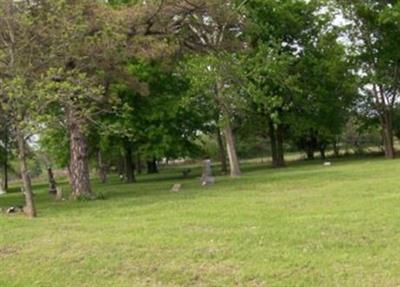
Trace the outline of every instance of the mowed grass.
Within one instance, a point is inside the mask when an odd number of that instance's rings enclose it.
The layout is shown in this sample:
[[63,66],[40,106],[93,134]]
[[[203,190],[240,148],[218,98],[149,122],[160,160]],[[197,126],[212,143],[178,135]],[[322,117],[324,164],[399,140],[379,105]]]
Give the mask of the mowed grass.
[[[296,163],[284,169],[275,170],[259,165],[246,165],[242,179],[218,177],[215,186],[205,188],[200,186],[197,178],[181,180],[179,169],[163,170],[158,176],[141,176],[137,184],[129,185],[121,184],[115,179],[107,185],[94,184],[95,190],[106,195],[106,200],[87,202],[54,202],[48,198],[45,187],[38,188],[36,197],[39,217],[33,221],[20,216],[0,216],[0,286],[130,286],[400,286],[400,162],[370,158],[361,160],[334,161],[332,167],[324,167],[320,161],[312,164]],[[21,202],[21,194],[10,194],[0,198],[0,206],[4,207]],[[183,183],[183,190],[177,194],[168,192],[174,183]]]

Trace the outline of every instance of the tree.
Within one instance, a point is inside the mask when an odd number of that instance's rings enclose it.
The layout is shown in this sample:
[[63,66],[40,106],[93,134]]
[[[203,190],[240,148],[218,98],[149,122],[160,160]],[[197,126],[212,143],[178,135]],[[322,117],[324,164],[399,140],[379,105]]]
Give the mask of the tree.
[[358,99],[358,79],[354,72],[354,66],[348,59],[344,46],[337,41],[339,30],[333,29],[332,31],[324,33],[319,39],[305,48],[304,55],[299,65],[301,92],[297,98],[295,98],[293,112],[291,115],[291,132],[293,140],[302,148],[305,150],[308,158],[313,160],[315,150],[319,150],[321,154],[321,159],[325,159],[325,151],[329,143],[333,145],[342,132],[351,115],[352,109]]
[[46,66],[47,60],[45,56],[48,51],[47,42],[42,38],[46,30],[43,21],[37,14],[39,7],[28,2],[17,2],[9,0],[5,0],[0,3],[0,111],[7,116],[7,121],[11,136],[16,142],[25,199],[25,206],[24,211],[30,217],[36,217],[36,211],[33,196],[30,174],[29,174],[27,161],[28,157],[28,151],[27,140],[34,130],[34,125],[40,105],[36,98],[35,87],[34,83],[40,73]]
[[251,49],[245,62],[247,69],[247,76],[249,81],[248,92],[254,104],[254,109],[264,117],[267,124],[265,128],[269,135],[271,146],[273,166],[278,167],[284,166],[284,141],[287,136],[288,124],[288,117],[295,104],[293,99],[301,93],[299,70],[298,66],[305,53],[305,49],[314,39],[318,38],[322,25],[326,21],[322,15],[316,15],[320,4],[315,1],[280,1],[261,0],[257,1],[247,1],[246,6],[248,16],[251,20],[248,33],[249,38],[248,42]]
[[205,1],[197,5],[193,4],[190,14],[185,13],[181,14],[177,14],[176,21],[180,23],[180,33],[182,34],[183,44],[192,50],[205,52],[204,59],[204,65],[200,66],[199,72],[203,75],[207,75],[208,80],[214,75],[214,81],[207,84],[211,86],[214,96],[214,102],[219,107],[220,115],[220,122],[225,139],[226,149],[228,155],[230,168],[230,176],[237,177],[241,175],[241,171],[237,154],[232,126],[232,104],[229,100],[234,94],[228,95],[233,89],[234,78],[237,74],[233,77],[234,72],[231,70],[238,61],[234,52],[238,51],[242,48],[240,38],[243,28],[244,18],[239,11],[239,7],[235,1],[227,1],[223,4],[218,4],[213,1]]
[[341,6],[344,14],[350,22],[348,35],[352,42],[352,55],[358,60],[360,72],[362,76],[362,94],[364,98],[364,104],[374,111],[379,120],[381,128],[385,154],[386,158],[395,158],[395,151],[393,141],[393,117],[394,109],[398,100],[400,75],[399,71],[400,59],[400,53],[397,47],[397,44],[400,38],[400,30],[398,26],[400,6],[400,4],[394,1],[351,1],[345,4],[341,1],[337,1]]

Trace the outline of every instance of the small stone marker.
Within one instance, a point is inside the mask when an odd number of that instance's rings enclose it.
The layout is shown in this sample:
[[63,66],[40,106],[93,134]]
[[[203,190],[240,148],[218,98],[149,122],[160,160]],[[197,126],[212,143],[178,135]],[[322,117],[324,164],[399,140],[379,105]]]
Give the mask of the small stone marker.
[[172,188],[171,187],[171,192],[174,192],[175,193],[180,191],[182,187],[182,184],[174,184]]
[[9,214],[22,213],[24,211],[22,206],[17,206],[19,207],[11,207],[7,209],[6,213]]
[[325,161],[324,166],[331,166],[333,164],[330,162],[326,162]]
[[201,179],[201,184],[202,186],[206,186],[211,185],[215,183],[215,180],[213,176],[212,175],[212,164],[210,159],[206,159],[203,163],[203,171]]

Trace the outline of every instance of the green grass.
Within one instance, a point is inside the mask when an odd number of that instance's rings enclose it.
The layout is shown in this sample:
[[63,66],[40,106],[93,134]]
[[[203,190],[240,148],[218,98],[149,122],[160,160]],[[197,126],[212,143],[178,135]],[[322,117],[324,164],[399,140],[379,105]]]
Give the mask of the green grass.
[[[275,170],[255,164],[246,166],[243,177],[235,180],[218,176],[216,185],[203,189],[195,178],[185,180],[179,179],[179,170],[164,170],[159,176],[140,176],[138,184],[126,185],[115,180],[104,186],[94,182],[96,190],[105,194],[106,200],[87,202],[54,202],[49,199],[44,188],[38,189],[36,195],[39,217],[33,221],[20,216],[0,216],[0,286],[108,286],[310,286],[400,286],[400,162],[369,158],[370,159],[334,162],[331,167],[323,167],[321,163],[296,163],[285,169]],[[21,194],[13,193],[0,198],[0,206],[5,207],[22,201]],[[169,193],[170,186],[177,182],[183,183],[183,189],[179,194]]]

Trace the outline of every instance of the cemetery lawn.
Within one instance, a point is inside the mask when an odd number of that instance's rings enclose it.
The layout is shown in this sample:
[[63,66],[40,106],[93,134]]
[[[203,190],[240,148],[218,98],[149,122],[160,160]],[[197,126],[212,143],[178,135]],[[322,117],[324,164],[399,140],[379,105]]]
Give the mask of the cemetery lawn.
[[[94,181],[94,189],[105,195],[106,199],[87,202],[53,202],[48,198],[45,184],[36,186],[36,197],[39,218],[30,221],[22,216],[0,216],[0,286],[46,287],[69,286],[73,287],[96,286],[134,287],[141,286],[400,286],[400,161],[367,158],[359,160],[334,160],[332,167],[324,167],[321,162],[309,163],[292,163],[285,169],[274,170],[257,164],[246,164],[242,178],[217,177],[217,182],[213,187],[201,188],[197,178],[199,170],[188,179],[180,179],[180,168],[169,168],[154,176],[142,175],[134,185],[121,184],[115,177],[106,186]],[[6,207],[23,201],[20,194],[14,193],[0,197],[0,207]],[[174,183],[183,183],[183,189],[179,194],[168,191]]]

